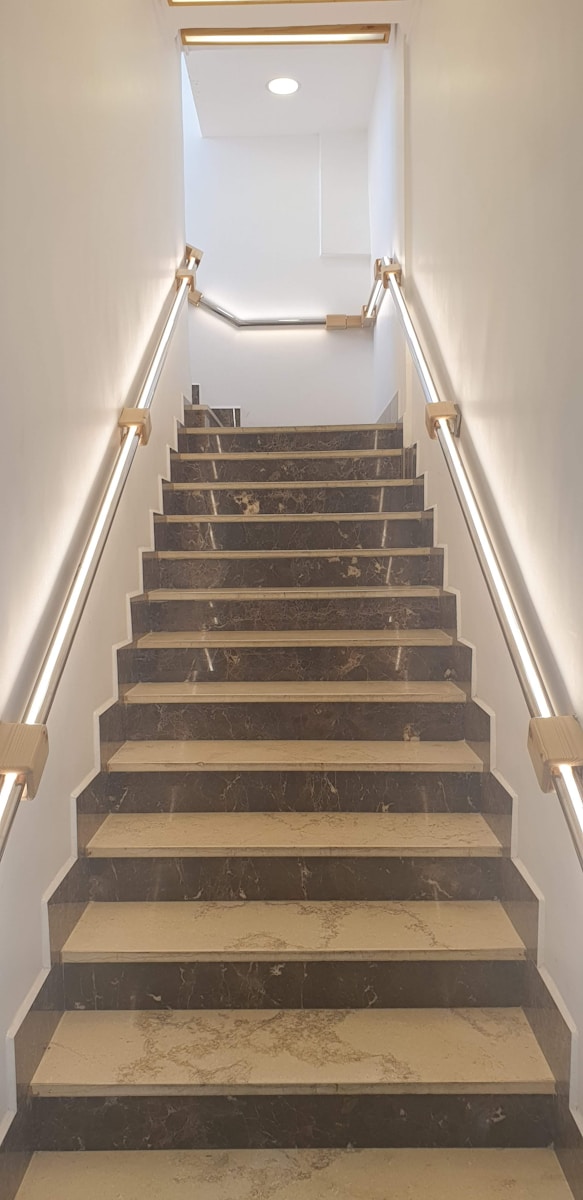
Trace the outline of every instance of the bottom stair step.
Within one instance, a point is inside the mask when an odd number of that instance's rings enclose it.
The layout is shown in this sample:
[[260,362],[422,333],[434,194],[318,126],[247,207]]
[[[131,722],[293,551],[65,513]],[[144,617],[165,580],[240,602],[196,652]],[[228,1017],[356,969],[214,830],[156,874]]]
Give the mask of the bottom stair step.
[[40,1153],[35,1153],[16,1200],[81,1200],[194,1200],[292,1200],[390,1200],[450,1200],[457,1195],[462,1200],[573,1200],[555,1153],[546,1149],[444,1150],[398,1150],[279,1150]]

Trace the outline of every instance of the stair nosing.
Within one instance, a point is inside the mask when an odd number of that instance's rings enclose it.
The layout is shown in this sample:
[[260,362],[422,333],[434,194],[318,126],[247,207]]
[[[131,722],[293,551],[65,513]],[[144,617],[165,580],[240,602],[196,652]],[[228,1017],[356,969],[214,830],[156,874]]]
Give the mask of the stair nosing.
[[[375,648],[424,647],[440,647],[450,648],[461,644],[452,633],[439,629],[367,630],[334,630],[226,631],[192,630],[174,631],[151,631],[138,636],[133,642],[127,643],[125,649],[165,648],[165,638],[169,647],[180,649],[203,648],[257,648],[278,646],[282,648],[304,648],[312,646],[335,648],[350,646],[370,646]],[[431,633],[440,635],[438,639],[430,637]]]
[[431,599],[442,598],[453,594],[437,585],[380,585],[337,587],[272,587],[192,588],[156,588],[148,589],[133,599],[137,600],[143,599],[149,602],[227,600],[239,599],[243,601],[293,600],[374,599]]
[[163,491],[168,492],[209,491],[281,491],[328,489],[351,489],[368,488],[372,489],[406,487],[424,487],[423,479],[409,477],[402,479],[381,479],[302,481],[297,480],[276,482],[268,481],[163,481]]
[[[332,434],[344,432],[384,432],[389,431],[394,432],[401,431],[402,427],[400,423],[370,424],[323,425],[254,427],[250,426],[224,426],[225,431],[232,434],[254,435],[266,433],[281,434],[297,433],[309,435],[316,433],[328,433]],[[188,426],[184,426],[180,431],[203,433],[208,432],[208,430]]]
[[[308,1094],[387,1095],[557,1095],[557,1082],[521,1007],[459,1008],[445,1009],[334,1009],[270,1010],[252,1009],[182,1010],[68,1011],[63,1015],[30,1083],[31,1096],[168,1095],[304,1095]],[[98,1071],[90,1048],[98,1040],[108,1046],[108,1057],[101,1056]],[[160,1068],[154,1073],[146,1046],[157,1046]],[[344,1047],[340,1059],[325,1054],[326,1044]],[[285,1052],[281,1061],[273,1051],[274,1036]],[[79,1037],[84,1038],[81,1057],[78,1050]],[[432,1052],[427,1056],[428,1033]],[[456,1049],[454,1069],[452,1050]]]
[[[125,741],[103,765],[108,773],[198,771],[327,771],[453,773],[485,774],[486,764],[466,740],[405,742],[288,741],[283,739],[276,741],[232,740],[228,742],[203,740],[161,740]],[[237,758],[230,760],[226,747],[233,753],[236,747]],[[311,749],[316,754],[312,761],[307,756]],[[181,762],[178,750],[186,757]],[[192,757],[186,759],[187,751]]]
[[350,683],[342,680],[329,682],[288,680],[279,683],[263,681],[176,682],[139,681],[125,686],[118,700],[124,705],[145,704],[159,705],[224,704],[304,703],[308,704],[333,703],[360,704],[466,704],[470,698],[465,690],[458,684],[448,680],[430,681],[358,681]]
[[333,561],[344,558],[376,557],[380,558],[401,557],[429,557],[442,558],[443,550],[439,547],[397,547],[345,549],[263,550],[207,550],[199,551],[177,550],[155,550],[143,552],[143,558],[150,561],[169,560],[186,561],[191,560],[218,559],[237,560],[242,559],[321,558]]
[[270,524],[279,523],[337,522],[356,521],[396,521],[401,520],[420,521],[433,519],[431,510],[402,512],[392,510],[385,512],[349,513],[345,512],[284,514],[253,514],[249,515],[239,514],[154,514],[154,524],[189,523],[266,523]]
[[[235,461],[266,460],[271,461],[292,459],[294,460],[323,458],[328,459],[395,457],[402,456],[405,452],[404,448],[377,448],[379,449],[325,450],[300,451],[296,450],[263,451],[201,452],[171,451],[171,460],[204,462],[221,461]],[[188,432],[186,429],[179,432]]]
[[[89,903],[63,945],[59,958],[62,963],[97,962],[319,962],[354,962],[525,961],[528,951],[505,913],[500,901],[439,902],[433,901],[316,902],[292,901],[186,902],[182,901],[94,902]],[[329,948],[325,925],[327,915],[337,920],[382,920],[393,927],[384,940],[378,934],[361,945],[352,944],[363,932],[332,934],[346,944]],[[429,923],[425,946],[422,938],[408,938],[403,924],[409,918]],[[286,921],[294,921],[297,930],[306,914],[309,929],[303,929],[303,939],[315,943],[308,948],[286,930]],[[229,922],[245,912],[248,920],[238,924],[235,939],[228,932]],[[212,930],[213,946],[205,945],[204,927],[218,919]],[[433,920],[436,912],[454,919],[445,932],[439,921]],[[179,936],[168,947],[168,926]],[[198,918],[198,930],[183,918],[188,915]],[[254,922],[259,930],[256,946],[252,944]],[[492,923],[491,944],[483,924]],[[111,918],[115,913],[116,937],[112,937]],[[271,923],[274,915],[283,916],[283,924]],[[261,932],[261,921],[268,923],[269,931]],[[157,923],[157,932],[151,937],[152,922]],[[126,945],[122,945],[121,933],[125,933]],[[246,947],[236,945],[243,939]],[[432,945],[439,937],[441,945]]]

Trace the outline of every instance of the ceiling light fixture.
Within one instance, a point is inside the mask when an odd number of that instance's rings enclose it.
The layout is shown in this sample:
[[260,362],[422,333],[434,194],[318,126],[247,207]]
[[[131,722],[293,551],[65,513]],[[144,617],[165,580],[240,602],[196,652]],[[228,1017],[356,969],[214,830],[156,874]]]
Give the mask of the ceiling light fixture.
[[385,43],[389,40],[390,25],[338,25],[334,26],[315,26],[280,28],[192,29],[181,29],[181,38],[184,47],[209,46],[276,45],[366,43],[372,44]]
[[270,80],[266,85],[269,91],[275,95],[282,96],[288,96],[297,92],[299,88],[299,82],[293,79],[286,77],[280,77]]

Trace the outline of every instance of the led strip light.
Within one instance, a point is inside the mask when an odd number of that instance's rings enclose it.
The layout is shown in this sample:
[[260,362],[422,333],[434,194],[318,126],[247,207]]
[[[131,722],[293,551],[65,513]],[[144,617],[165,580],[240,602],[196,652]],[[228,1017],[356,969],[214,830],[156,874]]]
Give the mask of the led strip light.
[[[437,433],[496,611],[531,715],[544,718],[554,716],[556,712],[529,644],[473,490],[455,439],[446,420],[438,420]],[[388,286],[402,324],[427,404],[440,403],[440,398],[398,282],[394,275],[390,275]],[[573,768],[563,763],[553,781],[571,832],[578,856],[583,866],[583,798]]]
[[[53,633],[44,661],[21,719],[22,724],[45,724],[97,569],[139,442],[140,426],[130,426],[121,444],[94,522],[73,580]],[[189,278],[179,280],[178,288],[137,401],[135,407],[146,410],[150,408],[180,312],[190,287]],[[1,856],[24,789],[16,773],[5,774],[0,793],[0,852]],[[196,265],[196,257],[190,256],[185,264],[191,270]]]

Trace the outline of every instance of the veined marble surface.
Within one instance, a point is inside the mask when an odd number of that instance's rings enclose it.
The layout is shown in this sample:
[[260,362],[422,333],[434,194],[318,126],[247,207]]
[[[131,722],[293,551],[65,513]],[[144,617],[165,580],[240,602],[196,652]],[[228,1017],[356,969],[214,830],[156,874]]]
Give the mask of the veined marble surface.
[[198,813],[151,813],[109,814],[88,842],[86,853],[90,856],[197,855],[275,855],[306,854],[318,856],[345,854],[377,857],[408,855],[437,857],[464,856],[496,857],[503,853],[501,843],[480,813],[435,813],[289,812],[235,813],[208,812]]
[[163,771],[295,770],[440,772],[484,773],[485,763],[465,741],[440,742],[418,741],[379,742],[295,741],[160,741],[126,742],[109,759],[107,769],[111,771]]
[[390,1150],[327,1150],[266,1150],[68,1153],[35,1154],[17,1200],[119,1200],[452,1200],[457,1195],[462,1200],[573,1200],[554,1152],[545,1149],[445,1150]]
[[65,1012],[33,1078],[32,1096],[171,1095],[303,1094],[505,1093],[547,1095],[555,1093],[556,1082],[521,1009],[433,1009],[289,1010],[274,1012],[261,1010],[135,1011]]
[[359,960],[522,959],[527,952],[499,901],[461,902],[295,902],[244,901],[236,902],[177,902],[89,903],[62,949],[63,962],[225,961],[274,960]]

